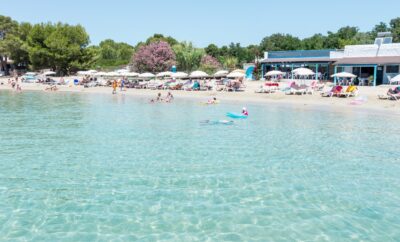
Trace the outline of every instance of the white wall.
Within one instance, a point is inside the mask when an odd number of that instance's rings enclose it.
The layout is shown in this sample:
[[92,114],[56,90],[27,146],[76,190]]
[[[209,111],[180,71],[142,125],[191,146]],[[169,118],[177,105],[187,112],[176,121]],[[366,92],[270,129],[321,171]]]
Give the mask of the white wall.
[[372,57],[381,56],[379,57],[388,56],[400,56],[400,46],[399,42],[394,44],[384,44],[379,46],[374,44],[372,45],[356,45],[346,46],[344,52],[343,57]]

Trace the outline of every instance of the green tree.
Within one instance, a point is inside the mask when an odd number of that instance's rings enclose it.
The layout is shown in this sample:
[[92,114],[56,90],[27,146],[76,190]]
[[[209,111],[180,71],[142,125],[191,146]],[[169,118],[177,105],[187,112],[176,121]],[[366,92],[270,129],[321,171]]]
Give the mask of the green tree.
[[302,48],[306,50],[314,50],[323,49],[324,47],[324,42],[326,41],[326,37],[321,34],[316,34],[311,37],[303,39],[302,42]]
[[390,27],[391,27],[390,29],[392,33],[393,37],[393,41],[396,42],[400,42],[400,17],[393,19],[390,21]]
[[378,23],[380,24],[375,25],[371,32],[370,31],[371,37],[372,38],[376,38],[378,33],[381,32],[390,32],[390,28],[389,27],[386,23],[382,22]]
[[18,40],[18,23],[9,17],[4,16],[0,15],[0,59],[1,57],[0,64],[0,69],[5,71],[7,75],[8,73],[7,62],[9,57],[11,56],[13,51],[18,45],[16,45],[15,41]]
[[173,46],[173,50],[174,50],[176,56],[177,68],[180,70],[190,72],[198,69],[200,66],[201,59],[204,54],[205,53],[203,49],[195,48],[191,42],[183,42],[181,43]]
[[247,56],[246,61],[249,62],[254,61],[254,59],[261,57],[263,54],[258,45],[250,45],[246,48],[247,50]]
[[231,70],[235,69],[238,65],[238,59],[236,57],[228,56],[223,59],[223,66],[228,69]]
[[101,42],[97,48],[98,54],[94,65],[98,68],[114,68],[121,65],[125,65],[129,63],[134,52],[134,48],[128,44],[116,42],[110,39],[108,39]]
[[260,46],[261,50],[264,51],[275,51],[292,50],[296,50],[301,48],[301,40],[298,38],[288,34],[273,34],[273,35],[266,37],[261,41]]
[[66,24],[59,23],[57,24],[45,23],[47,24],[38,24],[34,25],[28,36],[29,56],[33,69],[37,69],[50,67],[60,74],[64,74],[69,73],[72,69],[77,69],[84,65],[87,58],[85,49],[89,43],[89,37],[84,28],[79,25],[73,26]]
[[212,44],[208,45],[205,49],[206,54],[207,54],[215,58],[217,58],[220,54],[219,49],[215,44]]
[[158,42],[162,41],[166,42],[171,46],[178,44],[178,41],[170,36],[165,36],[161,34],[154,34],[154,35],[148,38],[145,43],[147,45],[154,42]]

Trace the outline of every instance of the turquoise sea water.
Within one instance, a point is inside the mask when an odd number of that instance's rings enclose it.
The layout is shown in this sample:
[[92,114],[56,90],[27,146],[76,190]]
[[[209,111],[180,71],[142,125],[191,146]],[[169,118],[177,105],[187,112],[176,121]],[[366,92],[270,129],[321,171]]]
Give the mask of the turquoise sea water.
[[227,111],[241,111],[241,104],[229,103],[212,106],[203,106],[194,101],[178,100],[171,104],[148,104],[146,99],[96,94],[74,94],[29,92],[18,94],[2,91],[0,95],[0,241],[59,241],[153,241],[157,240],[178,241],[400,241],[400,194],[399,117],[358,111],[344,112],[276,105],[247,105],[251,116],[248,120],[237,121],[234,125],[201,125],[200,121],[206,119],[222,119]]

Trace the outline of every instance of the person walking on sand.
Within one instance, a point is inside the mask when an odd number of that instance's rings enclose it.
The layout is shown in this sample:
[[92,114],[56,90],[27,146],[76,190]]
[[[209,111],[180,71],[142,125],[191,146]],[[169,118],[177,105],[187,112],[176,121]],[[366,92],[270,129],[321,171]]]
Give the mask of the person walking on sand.
[[116,94],[116,91],[118,84],[116,80],[114,80],[112,84],[112,88],[113,88],[112,94]]

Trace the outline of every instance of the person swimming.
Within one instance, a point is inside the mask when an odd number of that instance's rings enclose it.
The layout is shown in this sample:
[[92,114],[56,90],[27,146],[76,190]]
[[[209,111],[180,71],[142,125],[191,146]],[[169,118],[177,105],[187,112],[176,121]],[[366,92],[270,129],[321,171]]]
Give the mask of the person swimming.
[[155,99],[151,99],[150,102],[152,103],[156,102],[160,102],[163,101],[162,96],[161,98],[161,93],[158,93],[156,98]]
[[207,101],[208,104],[217,104],[218,102],[216,97],[214,97],[214,98]]
[[246,107],[243,107],[242,112],[243,115],[248,116],[248,112]]

